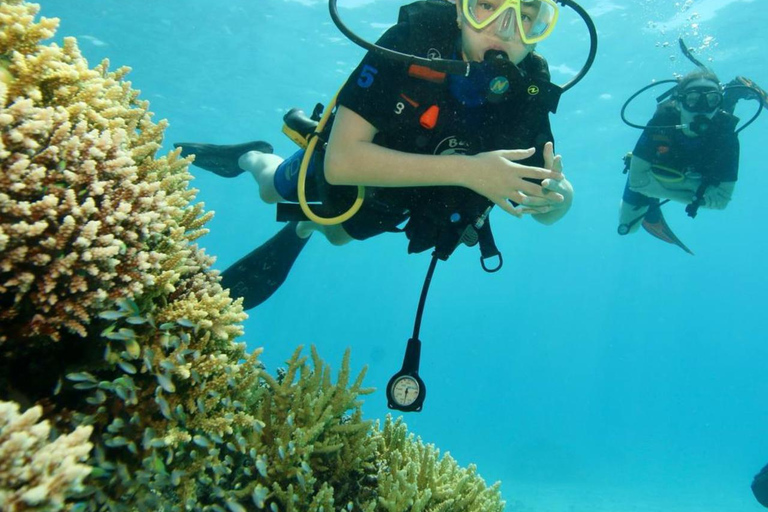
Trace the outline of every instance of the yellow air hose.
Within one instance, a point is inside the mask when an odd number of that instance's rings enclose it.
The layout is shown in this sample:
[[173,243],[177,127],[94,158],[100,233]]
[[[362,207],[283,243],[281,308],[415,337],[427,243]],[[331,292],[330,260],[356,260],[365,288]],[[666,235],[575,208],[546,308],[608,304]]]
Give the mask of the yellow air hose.
[[336,104],[337,93],[331,101],[318,124],[313,135],[310,139],[301,163],[298,179],[298,196],[300,207],[308,219],[318,224],[327,226],[339,224],[349,219],[357,213],[363,204],[365,190],[363,186],[358,186],[358,190],[357,197],[351,207],[346,212],[335,217],[321,217],[315,214],[311,209],[306,199],[306,190],[305,192],[307,174],[311,158],[314,152],[319,138],[319,134],[322,133],[327,123]]
[[676,169],[669,167],[654,164],[651,167],[651,172],[658,181],[664,183],[677,183],[682,182],[685,178],[684,173]]

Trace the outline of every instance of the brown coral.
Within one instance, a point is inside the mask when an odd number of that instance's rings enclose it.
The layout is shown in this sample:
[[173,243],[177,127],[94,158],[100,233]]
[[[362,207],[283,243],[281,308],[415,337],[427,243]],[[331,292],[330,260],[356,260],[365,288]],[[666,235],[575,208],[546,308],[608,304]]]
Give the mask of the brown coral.
[[14,77],[10,83],[0,82],[0,157],[3,171],[0,180],[0,342],[43,335],[57,340],[64,332],[87,336],[87,327],[94,314],[118,298],[143,295],[154,290],[172,289],[179,276],[176,267],[187,254],[175,249],[176,243],[197,238],[206,219],[199,208],[188,208],[194,192],[188,189],[187,161],[177,159],[176,155],[154,159],[165,123],[153,124],[146,105],[122,78],[128,69],[109,72],[107,61],[91,71],[71,37],[62,46],[40,46],[38,40],[52,36],[56,20],[33,21],[38,6],[17,2],[6,2],[0,17],[0,55],[11,55],[6,70]]

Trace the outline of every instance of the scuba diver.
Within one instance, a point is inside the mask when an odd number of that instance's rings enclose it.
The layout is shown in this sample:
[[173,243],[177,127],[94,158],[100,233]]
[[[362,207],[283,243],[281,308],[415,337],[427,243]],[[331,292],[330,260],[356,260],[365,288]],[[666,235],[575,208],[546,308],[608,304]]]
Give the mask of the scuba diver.
[[[618,234],[624,235],[636,232],[641,224],[651,235],[677,246],[690,254],[694,254],[670,229],[663,217],[660,207],[670,201],[685,203],[688,216],[695,217],[699,208],[722,210],[729,204],[737,181],[740,151],[738,133],[754,121],[768,103],[766,93],[751,81],[743,77],[738,77],[724,87],[716,75],[695,58],[680,39],[680,46],[686,56],[697,65],[697,69],[677,80],[666,80],[646,86],[629,98],[622,109],[622,119],[630,126],[644,130],[633,151],[625,156],[625,172],[628,176],[620,206]],[[626,107],[634,98],[651,87],[667,82],[677,82],[674,87],[659,97],[656,112],[646,127],[628,122],[625,115]],[[756,114],[738,130],[739,119],[733,115],[736,104],[740,99],[757,99],[759,104]]]
[[754,477],[751,487],[753,493],[758,502],[765,507],[768,508],[768,464]]
[[[256,179],[263,202],[278,203],[278,220],[289,221],[275,236],[222,272],[222,285],[243,299],[246,310],[262,303],[278,289],[313,232],[320,231],[334,246],[386,233],[405,231],[411,254],[434,248],[436,257],[445,261],[458,244],[480,245],[483,268],[491,272],[502,265],[501,255],[493,242],[488,215],[494,204],[516,218],[527,214],[543,224],[555,223],[567,213],[573,200],[573,188],[563,174],[562,156],[555,154],[548,113],[555,113],[561,93],[578,80],[561,87],[551,83],[547,62],[533,49],[555,29],[560,3],[573,7],[586,21],[592,37],[591,54],[578,79],[584,75],[594,59],[596,35],[587,14],[571,0],[497,0],[489,3],[478,0],[421,0],[401,8],[398,20],[369,51],[321,117],[322,106],[309,118],[296,108],[286,114],[284,132],[302,146],[309,146],[284,160],[273,153],[271,144],[259,141],[231,146],[178,142],[184,156],[195,154],[194,165],[228,178],[248,172]],[[498,257],[498,267],[487,269],[485,260]]]

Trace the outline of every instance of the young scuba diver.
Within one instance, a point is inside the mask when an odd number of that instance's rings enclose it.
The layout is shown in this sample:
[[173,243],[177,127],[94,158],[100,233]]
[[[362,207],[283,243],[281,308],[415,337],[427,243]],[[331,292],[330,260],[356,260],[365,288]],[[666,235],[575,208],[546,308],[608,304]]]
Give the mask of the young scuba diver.
[[[554,0],[458,0],[455,5],[447,0],[426,0],[402,7],[399,22],[382,36],[377,45],[406,54],[465,62],[468,76],[448,74],[369,51],[340,91],[332,127],[317,136],[326,147],[310,155],[305,193],[309,201],[322,200],[323,207],[337,214],[354,201],[358,186],[365,186],[363,205],[352,217],[332,226],[308,220],[292,220],[275,236],[224,271],[222,285],[231,289],[234,296],[243,296],[245,309],[259,305],[278,289],[313,231],[320,231],[335,246],[396,230],[405,221],[410,253],[433,248],[445,259],[460,241],[472,245],[479,240],[485,258],[490,234],[487,215],[494,204],[516,218],[528,214],[545,225],[564,217],[573,200],[573,186],[564,178],[561,157],[555,154],[548,114],[555,111],[561,90],[550,82],[547,62],[533,51],[537,43],[551,34],[560,9]],[[231,146],[179,142],[183,155],[195,154],[195,165],[228,178],[250,171],[258,184],[261,199],[268,203],[296,202],[304,191],[298,180],[304,149],[285,160],[271,153],[273,147],[261,141]]]
[[625,157],[627,179],[619,214],[619,235],[635,233],[641,225],[652,235],[693,254],[674,234],[666,223],[660,207],[668,201],[684,202],[689,216],[694,217],[700,207],[718,210],[725,209],[731,200],[738,177],[740,147],[737,126],[739,119],[732,114],[739,99],[757,99],[765,104],[765,93],[753,83],[740,77],[723,87],[715,74],[703,66],[679,79],[670,99],[659,104],[655,113],[647,126],[630,126],[645,128],[632,153]]

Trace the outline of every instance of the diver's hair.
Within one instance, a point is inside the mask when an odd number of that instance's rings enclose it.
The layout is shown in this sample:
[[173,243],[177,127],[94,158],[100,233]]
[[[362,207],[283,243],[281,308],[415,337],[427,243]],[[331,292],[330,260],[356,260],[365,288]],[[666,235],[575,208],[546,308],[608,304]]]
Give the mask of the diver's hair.
[[712,71],[706,68],[697,68],[697,69],[678,79],[678,90],[683,91],[687,88],[689,84],[697,80],[703,79],[704,80],[711,81],[719,85],[720,81],[716,74]]

